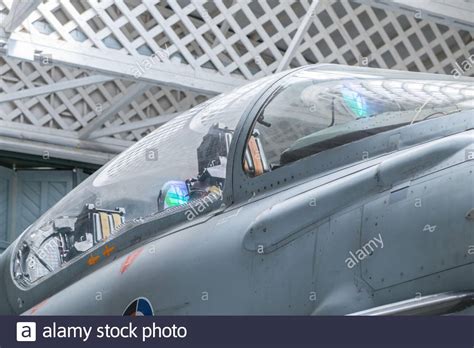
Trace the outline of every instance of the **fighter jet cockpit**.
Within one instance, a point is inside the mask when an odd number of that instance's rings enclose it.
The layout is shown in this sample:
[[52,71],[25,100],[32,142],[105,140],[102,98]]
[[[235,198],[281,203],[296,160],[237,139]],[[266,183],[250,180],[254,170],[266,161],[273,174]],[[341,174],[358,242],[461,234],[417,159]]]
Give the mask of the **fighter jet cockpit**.
[[[13,277],[19,287],[30,287],[73,262],[96,247],[121,235],[133,232],[131,228],[151,219],[164,219],[178,212],[185,213],[187,220],[192,220],[197,214],[192,205],[201,201],[205,213],[222,205],[224,188],[229,174],[225,171],[230,160],[229,151],[236,138],[235,133],[238,123],[259,100],[263,103],[253,115],[253,125],[244,130],[248,145],[237,154],[242,160],[242,169],[250,177],[257,177],[321,152],[340,146],[350,146],[354,142],[379,133],[441,117],[446,117],[462,110],[474,109],[474,90],[471,84],[461,81],[421,80],[388,73],[383,76],[367,72],[340,71],[323,67],[305,68],[281,75],[276,75],[247,84],[230,93],[219,96],[177,116],[113,159],[59,202],[25,231],[16,244],[13,254]],[[261,95],[267,90],[270,95],[265,101]]]
[[234,132],[243,112],[253,99],[263,91],[276,77],[272,77],[266,80],[248,84],[228,94],[216,97],[176,117],[119,155],[66,196],[25,231],[16,246],[13,257],[13,278],[20,287],[28,288],[68,265],[96,246],[112,239],[118,234],[127,233],[127,224],[138,224],[142,221],[172,214],[178,210],[182,212],[193,202],[204,200],[206,205],[219,206],[226,179],[226,168],[229,150]]

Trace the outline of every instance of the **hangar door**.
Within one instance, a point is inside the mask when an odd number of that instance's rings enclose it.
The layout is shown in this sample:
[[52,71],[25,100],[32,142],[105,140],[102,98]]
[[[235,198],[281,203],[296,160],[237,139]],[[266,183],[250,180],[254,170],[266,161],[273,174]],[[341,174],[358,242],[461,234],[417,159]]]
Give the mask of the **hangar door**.
[[85,178],[84,174],[75,172],[71,170],[20,170],[14,171],[4,167],[0,167],[0,252],[6,248],[18,235],[71,190],[81,181]]

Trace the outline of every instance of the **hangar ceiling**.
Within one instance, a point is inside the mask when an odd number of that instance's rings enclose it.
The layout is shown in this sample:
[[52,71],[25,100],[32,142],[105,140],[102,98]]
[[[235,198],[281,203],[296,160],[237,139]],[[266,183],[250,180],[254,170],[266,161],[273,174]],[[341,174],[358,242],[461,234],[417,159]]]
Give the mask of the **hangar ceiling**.
[[[464,15],[460,18],[452,17],[445,2],[433,1],[428,11],[413,5],[427,6],[424,1],[369,1],[320,1],[316,4],[306,0],[259,1],[215,0],[210,1],[160,0],[61,0],[33,1],[4,0],[0,5],[1,32],[0,43],[0,150],[53,157],[100,165],[179,113],[211,97],[247,82],[287,68],[316,63],[332,63],[451,74],[456,62],[460,64],[474,53],[474,1],[460,0]],[[465,74],[474,75],[474,68]]]

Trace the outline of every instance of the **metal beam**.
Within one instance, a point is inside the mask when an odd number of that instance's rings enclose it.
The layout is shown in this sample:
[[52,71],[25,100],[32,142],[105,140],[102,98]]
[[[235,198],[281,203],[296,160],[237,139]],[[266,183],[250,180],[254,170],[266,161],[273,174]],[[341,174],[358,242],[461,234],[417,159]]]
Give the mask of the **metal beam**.
[[111,138],[105,138],[92,141],[78,139],[77,132],[40,127],[13,122],[0,120],[0,136],[25,140],[41,143],[70,147],[87,150],[98,151],[104,153],[118,153],[131,146],[135,142]]
[[47,155],[52,158],[57,158],[87,163],[102,165],[119,153],[129,147],[133,142],[110,138],[99,139],[94,141],[82,140],[77,139],[76,132],[53,129],[38,128],[34,126],[5,121],[0,121],[0,150],[7,151],[31,154],[41,156]]
[[35,61],[35,55],[50,55],[53,64],[85,69],[92,69],[100,73],[125,79],[156,84],[184,90],[192,91],[206,95],[214,95],[229,91],[248,82],[247,80],[223,75],[208,69],[196,69],[184,64],[160,61],[157,56],[153,57],[144,56],[139,58],[110,49],[106,51],[102,49],[81,46],[80,44],[69,42],[62,42],[42,36],[37,36],[19,32],[14,32],[10,37],[7,43],[7,56],[28,61]]
[[96,151],[81,149],[65,146],[41,143],[23,139],[9,138],[0,136],[0,148],[4,151],[8,151],[45,157],[46,152],[49,158],[53,158],[69,160],[79,162],[101,165],[106,163],[116,155],[114,154],[108,154]]
[[3,21],[2,26],[6,33],[10,33],[14,31],[39,5],[43,0],[27,0],[29,1],[21,0],[14,0],[11,6],[8,14]]
[[316,7],[320,0],[313,0],[303,20],[291,42],[282,59],[276,71],[276,72],[280,72],[286,69],[291,61],[297,49],[304,34],[306,33],[311,22],[316,13],[315,11]]
[[79,133],[79,139],[87,139],[95,130],[99,130],[102,125],[108,120],[112,117],[116,115],[121,109],[129,104],[138,96],[145,93],[151,86],[145,83],[136,83],[125,92],[125,96],[123,93],[119,94],[113,98],[110,102],[110,106],[102,113],[91,122],[84,127]]
[[169,121],[181,113],[177,112],[178,113],[173,113],[154,117],[140,121],[136,121],[129,124],[122,125],[98,130],[94,131],[89,137],[89,139],[93,139],[112,135],[135,130],[161,125]]
[[114,78],[109,76],[93,75],[73,80],[63,81],[39,87],[31,88],[18,91],[1,95],[0,96],[0,103],[24,98],[28,98],[38,96],[38,95],[49,94],[63,90],[84,86],[88,85],[101,83],[113,80]]

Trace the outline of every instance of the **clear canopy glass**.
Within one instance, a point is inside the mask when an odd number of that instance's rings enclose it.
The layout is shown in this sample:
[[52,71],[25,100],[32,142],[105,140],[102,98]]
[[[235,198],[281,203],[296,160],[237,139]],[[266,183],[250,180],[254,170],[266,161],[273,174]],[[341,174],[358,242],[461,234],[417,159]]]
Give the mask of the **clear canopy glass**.
[[119,155],[76,188],[26,230],[16,247],[13,264],[13,275],[18,284],[28,286],[56,271],[96,245],[114,237],[127,222],[141,220],[159,213],[170,214],[192,202],[201,199],[221,200],[226,178],[227,157],[235,129],[246,107],[278,77],[274,76],[248,84],[229,93],[212,99],[176,117]]

